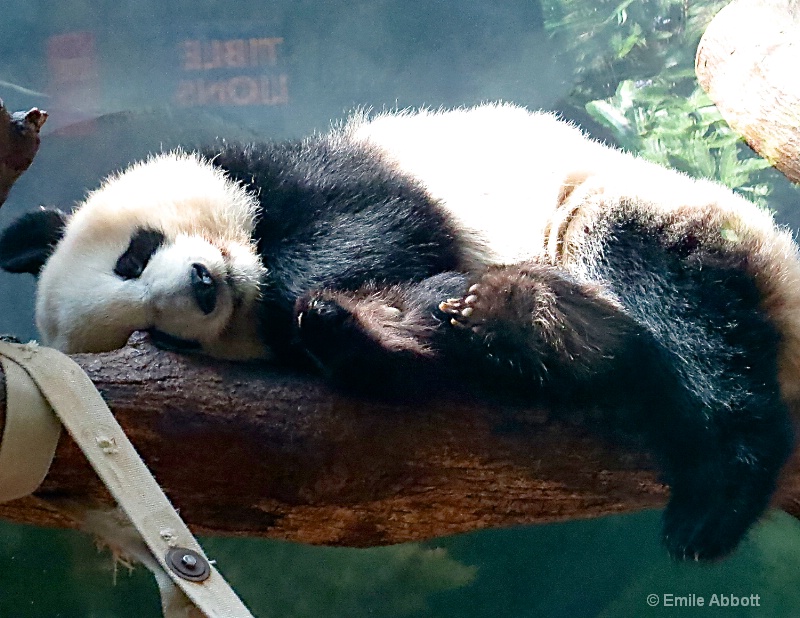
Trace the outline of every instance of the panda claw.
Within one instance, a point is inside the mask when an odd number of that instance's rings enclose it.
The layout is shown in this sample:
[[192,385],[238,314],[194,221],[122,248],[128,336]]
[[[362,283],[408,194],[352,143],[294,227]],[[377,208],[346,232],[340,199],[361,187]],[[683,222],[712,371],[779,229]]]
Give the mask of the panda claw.
[[483,329],[480,325],[481,320],[476,320],[475,312],[477,308],[479,297],[476,293],[480,289],[478,285],[474,284],[469,288],[465,297],[457,298],[450,298],[440,303],[439,306],[440,311],[450,316],[450,323],[455,326],[469,328],[476,334],[481,334]]
[[439,310],[444,313],[451,314],[456,314],[460,313],[461,299],[451,298],[444,301],[439,304]]

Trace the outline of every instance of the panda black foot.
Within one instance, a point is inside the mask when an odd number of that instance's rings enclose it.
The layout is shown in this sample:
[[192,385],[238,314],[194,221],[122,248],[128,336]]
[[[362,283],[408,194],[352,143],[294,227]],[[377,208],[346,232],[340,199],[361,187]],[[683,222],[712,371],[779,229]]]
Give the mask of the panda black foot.
[[346,359],[342,358],[356,353],[356,348],[364,344],[364,337],[353,315],[333,299],[324,297],[321,293],[301,298],[296,308],[296,320],[300,341],[308,356],[326,373],[331,372]]
[[680,503],[671,502],[665,511],[663,519],[663,542],[672,558],[681,561],[709,561],[723,558],[734,550],[755,520],[754,516],[741,517],[723,504],[715,505],[707,503],[704,507],[697,503],[708,500],[708,496],[695,496],[695,502],[688,501]]
[[305,341],[321,333],[329,334],[331,329],[335,330],[342,327],[351,316],[349,312],[333,300],[314,295],[301,299],[296,309],[297,325]]
[[[754,436],[744,436],[735,449],[737,455],[733,462],[698,462],[687,468],[687,458],[679,459],[683,470],[672,480],[671,497],[663,516],[663,541],[671,556],[678,560],[706,561],[719,559],[734,551],[751,527],[756,523],[768,506],[782,464],[792,444],[780,418],[776,423],[749,427],[756,438],[765,438],[775,446],[775,453],[763,457],[748,440]],[[714,443],[711,439],[706,442],[706,447]]]

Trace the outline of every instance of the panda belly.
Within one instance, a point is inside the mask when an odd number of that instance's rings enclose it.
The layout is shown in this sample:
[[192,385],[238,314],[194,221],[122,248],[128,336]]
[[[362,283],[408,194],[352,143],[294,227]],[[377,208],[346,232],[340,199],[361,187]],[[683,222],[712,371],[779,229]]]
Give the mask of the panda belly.
[[579,130],[547,114],[529,112],[521,108],[501,105],[486,105],[475,108],[440,112],[425,112],[379,116],[365,122],[355,121],[346,129],[354,139],[377,146],[395,169],[416,179],[456,223],[479,261],[485,264],[509,264],[542,257],[549,223],[574,182],[596,171],[602,158],[597,156],[600,145],[585,139]]

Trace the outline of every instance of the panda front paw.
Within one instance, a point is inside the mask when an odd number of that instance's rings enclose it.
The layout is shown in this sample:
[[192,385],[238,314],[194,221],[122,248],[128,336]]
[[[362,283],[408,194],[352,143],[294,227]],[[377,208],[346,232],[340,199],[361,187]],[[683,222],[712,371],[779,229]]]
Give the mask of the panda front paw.
[[418,320],[419,311],[407,311],[395,304],[397,300],[393,291],[370,288],[354,292],[325,290],[314,292],[299,300],[295,309],[297,339],[307,355],[330,381],[359,391],[382,394],[394,394],[414,387],[413,383],[424,370],[416,371],[416,367],[426,367],[430,350],[425,339],[430,330],[429,325]]
[[315,292],[298,300],[295,311],[297,330],[300,343],[309,357],[326,373],[337,365],[352,346],[352,342],[359,339],[358,326],[351,313],[339,303],[322,292]]
[[369,297],[365,299],[353,292],[323,290],[314,292],[299,300],[295,312],[299,340],[308,355],[327,376],[337,381],[360,381],[379,367],[392,354],[402,350],[398,343],[404,341],[402,325],[403,313],[399,309]]
[[336,302],[317,295],[301,298],[295,311],[297,326],[304,338],[313,337],[321,333],[327,335],[330,331],[339,328],[351,317],[350,312]]
[[438,307],[440,311],[446,315],[449,319],[450,324],[458,328],[469,328],[476,334],[481,334],[484,328],[484,324],[480,292],[482,287],[478,284],[474,284],[468,290],[466,296],[459,298],[451,298],[441,302]]

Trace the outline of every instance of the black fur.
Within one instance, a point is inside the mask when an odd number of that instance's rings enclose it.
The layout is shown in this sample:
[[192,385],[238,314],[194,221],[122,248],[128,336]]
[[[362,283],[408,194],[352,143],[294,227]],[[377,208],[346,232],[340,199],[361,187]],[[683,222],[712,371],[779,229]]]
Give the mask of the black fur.
[[66,219],[66,215],[61,210],[40,208],[36,211],[21,216],[0,233],[0,267],[8,272],[38,274],[50,256],[54,248],[63,235]]
[[232,146],[207,153],[214,163],[257,192],[260,203],[260,213],[254,236],[268,273],[263,285],[263,311],[261,329],[265,341],[279,352],[290,353],[296,301],[310,291],[327,287],[354,291],[370,280],[383,286],[418,281],[441,272],[458,270],[462,262],[457,230],[420,186],[410,178],[389,171],[389,167],[372,152],[351,144],[332,145],[325,138],[311,138],[301,142]]

